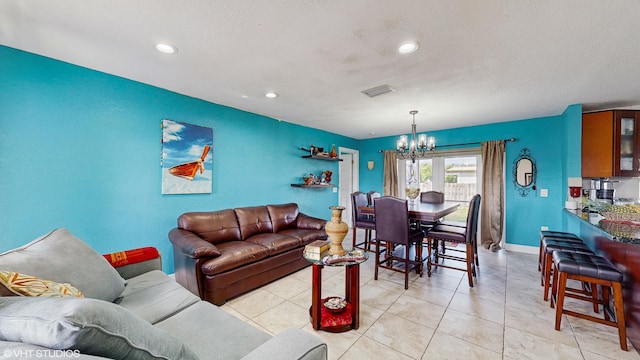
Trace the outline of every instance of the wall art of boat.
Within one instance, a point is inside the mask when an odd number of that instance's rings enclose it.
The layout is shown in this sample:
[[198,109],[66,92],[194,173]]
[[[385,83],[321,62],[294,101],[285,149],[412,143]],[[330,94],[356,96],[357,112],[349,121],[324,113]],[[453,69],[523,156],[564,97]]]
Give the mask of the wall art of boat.
[[199,160],[188,162],[174,166],[169,169],[169,173],[175,176],[191,180],[196,176],[199,170],[201,174],[204,172],[204,161],[210,149],[210,145],[205,145],[202,155]]

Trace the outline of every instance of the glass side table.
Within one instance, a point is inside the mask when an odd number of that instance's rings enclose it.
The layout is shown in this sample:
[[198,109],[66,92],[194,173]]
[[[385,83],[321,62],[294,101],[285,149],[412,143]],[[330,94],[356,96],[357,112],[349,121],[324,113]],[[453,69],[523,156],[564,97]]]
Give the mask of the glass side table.
[[[359,252],[360,258],[353,260],[326,263],[327,256],[320,260],[316,260],[305,257],[305,259],[312,263],[312,303],[310,309],[310,319],[314,329],[337,333],[359,328],[359,265],[368,259],[368,255],[364,252]],[[345,268],[345,299],[347,304],[345,310],[339,313],[332,313],[323,305],[322,290],[322,270],[325,266]],[[346,256],[354,253],[349,252]]]

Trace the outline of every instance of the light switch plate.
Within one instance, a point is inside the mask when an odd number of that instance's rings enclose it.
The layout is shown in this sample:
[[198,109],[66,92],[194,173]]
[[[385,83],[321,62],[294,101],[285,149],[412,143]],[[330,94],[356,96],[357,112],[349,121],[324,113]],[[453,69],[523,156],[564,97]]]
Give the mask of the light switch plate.
[[548,197],[548,189],[541,189],[540,192],[540,196],[543,197]]

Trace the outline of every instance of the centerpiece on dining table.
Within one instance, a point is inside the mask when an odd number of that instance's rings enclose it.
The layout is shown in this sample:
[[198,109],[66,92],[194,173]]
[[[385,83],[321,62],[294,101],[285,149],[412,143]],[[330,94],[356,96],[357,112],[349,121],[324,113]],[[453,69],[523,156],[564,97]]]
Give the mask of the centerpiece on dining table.
[[415,205],[417,197],[420,195],[420,184],[415,174],[415,164],[411,163],[410,166],[410,176],[406,183],[405,192],[408,199],[411,205]]

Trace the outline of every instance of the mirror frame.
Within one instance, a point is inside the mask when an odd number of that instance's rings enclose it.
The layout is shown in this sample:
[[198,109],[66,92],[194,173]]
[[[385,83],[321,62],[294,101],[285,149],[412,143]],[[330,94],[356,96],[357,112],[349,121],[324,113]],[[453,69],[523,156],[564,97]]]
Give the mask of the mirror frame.
[[[523,147],[519,154],[516,158],[513,163],[513,171],[512,169],[514,187],[519,193],[523,197],[527,196],[528,192],[531,190],[536,190],[537,167],[535,159],[533,158],[529,149]],[[518,163],[525,159],[531,161],[531,182],[527,185],[522,185],[518,183]]]

